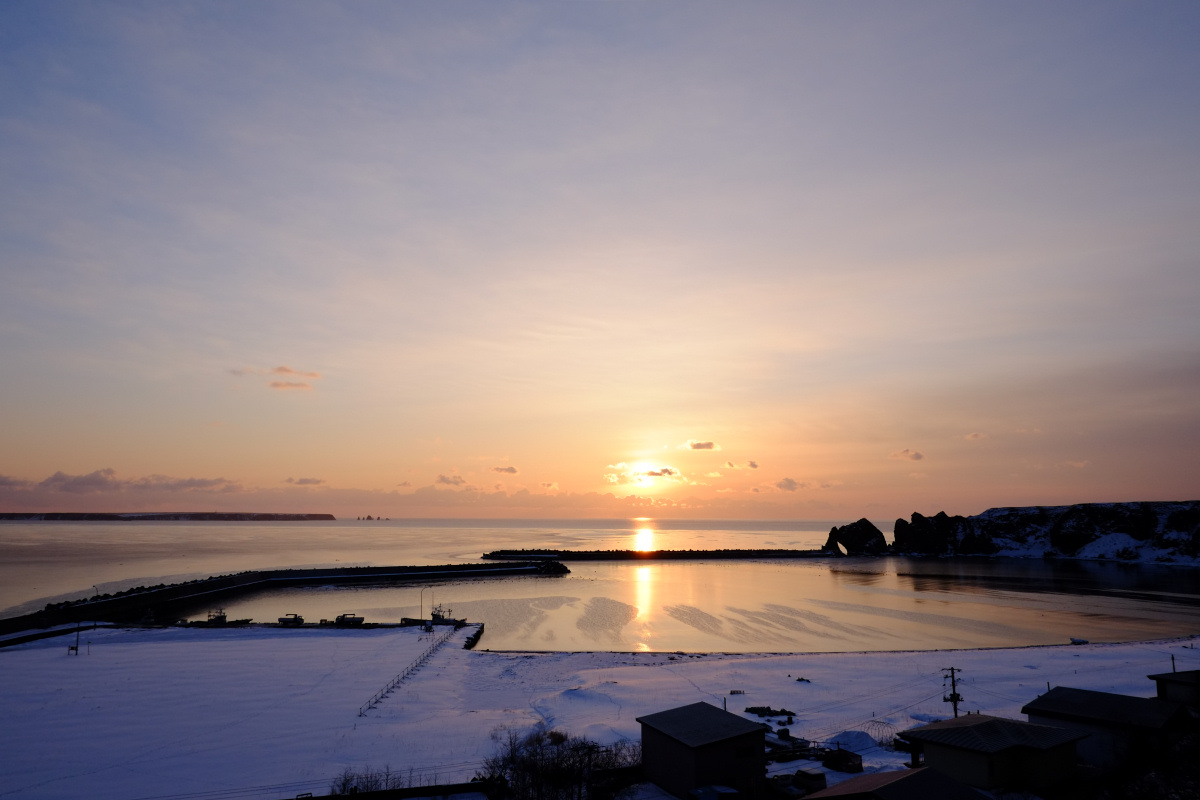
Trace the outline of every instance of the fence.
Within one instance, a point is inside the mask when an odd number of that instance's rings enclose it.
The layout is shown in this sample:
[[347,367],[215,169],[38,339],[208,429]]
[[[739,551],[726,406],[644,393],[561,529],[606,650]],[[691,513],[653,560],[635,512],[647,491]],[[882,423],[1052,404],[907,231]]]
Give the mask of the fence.
[[452,636],[456,631],[452,628],[439,636],[410,664],[401,672],[394,677],[384,688],[379,691],[366,703],[359,708],[358,716],[364,716],[366,712],[376,706],[392,691],[424,665],[434,652]]

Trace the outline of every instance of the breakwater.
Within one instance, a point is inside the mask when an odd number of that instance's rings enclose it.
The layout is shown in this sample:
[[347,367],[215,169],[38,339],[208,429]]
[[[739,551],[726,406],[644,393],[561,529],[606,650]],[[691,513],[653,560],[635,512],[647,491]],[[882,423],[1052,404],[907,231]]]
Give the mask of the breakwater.
[[174,584],[135,588],[124,592],[47,605],[45,609],[29,614],[0,620],[0,635],[85,621],[164,624],[174,622],[196,610],[223,604],[243,595],[278,589],[311,586],[392,585],[424,581],[519,576],[555,576],[569,573],[568,567],[551,560],[535,560],[500,565],[469,564],[422,566],[351,567],[324,569],[296,569],[252,571]]
[[719,549],[697,550],[607,550],[599,551],[534,549],[493,550],[483,554],[482,558],[492,560],[517,560],[544,559],[548,561],[615,561],[638,560],[708,560],[824,558],[841,554],[826,550],[776,549]]

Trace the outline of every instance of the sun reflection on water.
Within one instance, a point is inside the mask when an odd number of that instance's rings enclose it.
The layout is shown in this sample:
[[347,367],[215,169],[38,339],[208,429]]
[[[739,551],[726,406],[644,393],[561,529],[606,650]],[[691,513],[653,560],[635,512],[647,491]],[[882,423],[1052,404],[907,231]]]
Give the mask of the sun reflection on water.
[[648,641],[652,638],[651,621],[653,602],[654,567],[648,566],[640,566],[635,568],[635,580],[636,602],[638,613],[636,619],[639,626],[637,649],[641,651],[647,651],[652,648]]

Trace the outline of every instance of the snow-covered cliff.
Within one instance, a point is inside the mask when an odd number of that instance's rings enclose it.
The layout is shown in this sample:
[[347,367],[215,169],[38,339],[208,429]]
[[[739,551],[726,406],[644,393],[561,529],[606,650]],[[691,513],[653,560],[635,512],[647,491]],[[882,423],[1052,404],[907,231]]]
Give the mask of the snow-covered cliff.
[[914,512],[911,521],[896,520],[892,552],[929,555],[1053,556],[1186,563],[1200,563],[1200,501],[1084,504],[1065,506],[990,509],[974,517],[948,516],[943,512],[929,518]]

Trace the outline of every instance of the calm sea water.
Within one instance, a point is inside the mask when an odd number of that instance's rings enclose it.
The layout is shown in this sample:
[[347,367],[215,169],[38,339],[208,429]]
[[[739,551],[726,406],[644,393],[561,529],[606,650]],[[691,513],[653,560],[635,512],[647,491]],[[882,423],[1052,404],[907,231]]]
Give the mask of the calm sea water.
[[[473,621],[486,622],[483,648],[538,650],[665,650],[751,652],[919,649],[1064,643],[1070,636],[1105,642],[1200,633],[1200,570],[1159,565],[1003,559],[888,559],[770,560],[739,562],[570,563],[572,574],[558,578],[519,578],[440,582],[428,586],[295,589],[249,596],[227,606],[229,617],[270,621],[292,611],[314,621],[350,610],[381,623],[416,616],[436,602]],[[732,547],[818,547],[835,521],[775,523],[619,520],[611,521],[556,521],[252,523],[0,523],[0,614],[7,616],[42,607],[46,602],[135,586],[259,568],[475,562],[485,550],[507,547],[694,549]]]

